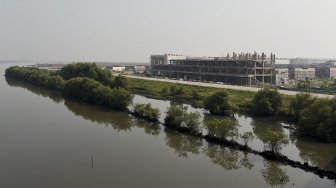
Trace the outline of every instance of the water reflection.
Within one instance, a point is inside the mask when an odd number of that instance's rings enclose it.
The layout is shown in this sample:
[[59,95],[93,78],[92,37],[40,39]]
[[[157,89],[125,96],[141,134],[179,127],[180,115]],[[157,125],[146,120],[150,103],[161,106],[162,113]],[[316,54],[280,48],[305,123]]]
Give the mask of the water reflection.
[[264,130],[282,131],[283,131],[283,129],[280,121],[274,121],[270,122],[270,120],[262,118],[253,118],[251,124],[253,128],[253,132],[259,140],[264,140],[265,136],[267,132],[267,131]]
[[48,98],[52,100],[56,103],[60,103],[64,100],[63,99],[59,92],[51,91],[32,84],[26,83],[22,81],[16,79],[6,78],[5,77],[7,84],[11,86],[12,87],[17,87],[25,89],[39,96],[47,97]]
[[254,167],[254,164],[250,161],[248,157],[248,153],[245,151],[243,152],[244,156],[240,161],[240,164],[244,167],[250,170]]
[[99,124],[103,124],[106,126],[111,126],[114,130],[118,132],[121,131],[130,131],[132,126],[133,126],[132,121],[132,117],[126,113],[121,112],[111,111],[111,109],[109,109],[102,107],[85,103],[82,102],[77,100],[71,99],[65,99],[64,104],[68,109],[68,110],[72,112],[77,116],[79,116],[85,119]]
[[132,124],[137,127],[140,128],[144,129],[145,133],[155,136],[157,136],[159,135],[161,130],[160,123],[156,122],[150,122],[143,120],[135,118],[133,118]]
[[[248,157],[248,153],[243,153],[235,149],[222,146],[216,144],[208,143],[207,147],[203,150],[204,154],[208,157],[212,163],[220,166],[227,170],[235,170],[244,167],[248,169],[252,169],[254,165],[249,159]],[[243,156],[240,155],[243,154]]]
[[264,167],[261,171],[261,173],[267,183],[272,186],[282,186],[289,182],[289,177],[286,172],[286,169],[282,167],[279,163],[271,161],[266,161],[265,159],[264,163]]
[[211,162],[222,167],[227,170],[230,170],[239,169],[241,166],[239,162],[239,151],[233,149],[218,145],[216,145],[209,143],[207,147],[207,148],[204,149],[204,154],[208,157],[209,157]]
[[308,161],[314,165],[319,166],[326,169],[336,171],[336,148],[334,144],[322,143],[318,145],[315,144],[315,142],[309,139],[298,137],[295,143],[296,147],[299,148],[300,153],[299,153],[301,158],[302,158],[306,161]]
[[57,103],[64,101],[64,104],[67,108],[70,111],[74,114],[92,122],[104,125],[107,127],[110,126],[117,132],[122,131],[131,131],[131,127],[137,126],[145,129],[146,132],[154,135],[158,135],[160,130],[158,125],[148,123],[144,122],[135,121],[133,117],[126,113],[122,112],[114,111],[108,108],[81,102],[81,101],[63,96],[58,92],[50,90],[44,89],[40,87],[22,82],[14,79],[6,79],[8,85],[14,87],[18,87],[26,89],[31,92],[40,96],[46,97],[52,100]]
[[188,157],[188,153],[197,154],[201,153],[200,152],[200,149],[203,145],[202,141],[200,138],[192,137],[177,132],[168,128],[165,128],[164,131],[166,134],[166,136],[165,141],[168,146],[174,149],[176,154],[180,157],[184,157],[186,158]]
[[[169,129],[164,128],[164,140],[167,145],[172,148],[178,156],[186,158],[191,154],[203,156],[204,155],[214,164],[221,167],[226,170],[236,170],[242,168],[248,169],[252,172],[257,172],[258,176],[264,177],[266,183],[272,186],[281,186],[286,184],[290,180],[285,167],[273,162],[265,161],[262,170],[258,169],[251,160],[252,156],[254,159],[256,156],[233,149],[218,145],[209,143],[204,144],[201,139],[181,134]],[[38,95],[47,97],[57,103],[63,102],[67,109],[74,114],[92,122],[111,127],[117,131],[131,131],[133,127],[141,128],[148,134],[155,136],[162,135],[160,125],[156,123],[151,123],[136,119],[126,113],[113,111],[110,109],[98,106],[92,105],[76,100],[65,97],[56,92],[51,91],[15,80],[7,79],[7,83],[11,86],[24,88]],[[334,156],[336,156],[334,146],[326,144],[326,147],[316,147],[316,144],[305,141],[306,140],[297,139],[294,144],[300,149],[302,158],[308,159],[319,165],[330,166],[336,166]],[[270,126],[270,120],[263,121],[263,120],[256,119],[252,121],[253,132],[258,138],[262,139],[266,128],[282,129],[281,122],[272,122],[275,126]],[[214,117],[205,116],[205,121]]]

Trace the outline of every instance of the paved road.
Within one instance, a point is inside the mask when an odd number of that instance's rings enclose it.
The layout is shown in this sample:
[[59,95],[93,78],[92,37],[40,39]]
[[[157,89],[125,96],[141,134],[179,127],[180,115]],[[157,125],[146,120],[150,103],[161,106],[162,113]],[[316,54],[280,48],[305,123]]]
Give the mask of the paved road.
[[[230,85],[226,85],[211,83],[193,82],[187,81],[183,81],[167,79],[154,78],[144,77],[140,77],[136,76],[124,75],[127,77],[140,79],[157,81],[166,82],[183,84],[187,85],[191,85],[200,86],[217,88],[230,89],[246,91],[251,91],[256,92],[262,88],[249,87],[243,86]],[[300,92],[284,90],[280,90],[278,91],[282,94],[289,95],[295,95]],[[319,98],[331,98],[335,97],[333,95],[319,94],[311,94]]]

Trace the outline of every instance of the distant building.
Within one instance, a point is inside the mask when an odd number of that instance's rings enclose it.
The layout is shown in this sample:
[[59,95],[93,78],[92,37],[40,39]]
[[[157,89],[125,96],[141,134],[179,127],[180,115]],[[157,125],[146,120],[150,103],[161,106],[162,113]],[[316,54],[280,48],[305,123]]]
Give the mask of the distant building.
[[281,68],[279,69],[275,69],[276,75],[276,79],[275,84],[278,86],[288,85],[290,83],[288,82],[289,76],[289,69],[287,68]]
[[121,72],[125,71],[125,66],[113,66],[112,69],[113,72]]
[[295,68],[291,67],[290,69],[289,67],[289,77],[290,79],[303,80],[309,80],[314,78],[315,76],[315,68]]
[[322,59],[306,58],[293,58],[295,59],[290,59],[290,64],[293,65],[304,65],[315,64],[319,64],[324,63],[328,61],[328,59]]
[[174,54],[165,54],[163,55],[151,55],[150,60],[152,65],[153,64],[165,64],[165,65],[169,64],[171,60],[186,60],[187,58],[186,56]]
[[325,79],[336,78],[336,67],[317,67],[316,70],[316,76],[320,78]]
[[137,74],[141,74],[145,72],[147,70],[148,66],[142,65],[135,65],[134,68],[134,73]]
[[266,83],[269,84],[274,84],[275,78],[275,55],[271,54],[268,58],[264,53],[260,54],[254,53],[239,53],[241,54],[233,53],[232,57],[228,54],[226,57],[191,57],[173,54],[153,55],[150,57],[151,63],[151,71],[154,75],[187,80],[197,80],[217,82],[238,85],[257,85]]

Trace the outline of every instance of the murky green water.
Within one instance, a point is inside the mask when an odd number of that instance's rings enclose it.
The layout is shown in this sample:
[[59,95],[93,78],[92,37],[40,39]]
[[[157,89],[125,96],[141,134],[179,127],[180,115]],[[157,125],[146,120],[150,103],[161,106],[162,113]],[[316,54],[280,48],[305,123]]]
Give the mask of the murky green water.
[[[115,112],[108,109],[83,103],[37,87],[1,77],[0,82],[0,147],[1,151],[0,160],[0,187],[128,187],[268,187],[272,186],[295,187],[335,187],[335,182],[325,179],[321,179],[314,174],[265,160],[261,157],[210,144],[198,139],[177,133],[159,125],[138,120],[125,113]],[[293,138],[293,143],[284,148],[283,152],[291,158],[301,160],[307,160],[314,164],[330,168],[335,168],[335,145]],[[250,118],[236,115],[242,132],[250,130],[256,134],[257,139],[250,143],[252,147],[262,150],[263,146],[259,138],[262,137],[264,126],[269,126],[270,121],[260,120],[254,120]],[[148,99],[137,95],[134,102],[150,102],[155,106],[159,106],[163,113],[169,105],[169,102]],[[10,64],[0,64],[0,70],[1,76]],[[281,123],[271,121],[276,126]],[[189,108],[196,111],[202,110]]]

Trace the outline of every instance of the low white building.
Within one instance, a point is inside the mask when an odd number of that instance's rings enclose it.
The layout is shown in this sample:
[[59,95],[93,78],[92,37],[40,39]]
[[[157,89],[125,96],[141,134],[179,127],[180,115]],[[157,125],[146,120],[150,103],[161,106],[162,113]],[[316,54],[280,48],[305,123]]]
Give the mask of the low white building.
[[113,72],[121,72],[125,71],[125,66],[113,66],[112,69]]

